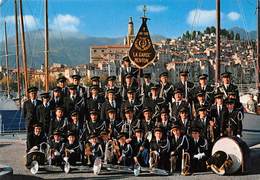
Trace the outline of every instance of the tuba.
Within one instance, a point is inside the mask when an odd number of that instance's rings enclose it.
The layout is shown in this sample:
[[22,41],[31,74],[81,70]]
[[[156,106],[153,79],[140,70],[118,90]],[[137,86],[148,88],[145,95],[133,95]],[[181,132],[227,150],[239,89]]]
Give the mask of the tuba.
[[190,175],[191,174],[190,171],[190,155],[189,153],[184,151],[183,149],[182,151],[182,156],[181,171],[181,175],[186,176]]
[[112,162],[113,155],[114,145],[113,140],[109,140],[106,144],[105,148],[104,163],[104,164],[108,164],[108,163]]

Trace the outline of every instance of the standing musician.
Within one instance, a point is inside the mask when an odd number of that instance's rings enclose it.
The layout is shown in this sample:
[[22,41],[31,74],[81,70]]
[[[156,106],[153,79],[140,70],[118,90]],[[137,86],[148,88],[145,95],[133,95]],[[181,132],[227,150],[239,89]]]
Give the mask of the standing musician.
[[118,141],[119,142],[115,142],[114,147],[114,157],[113,164],[116,164],[126,166],[131,166],[132,162],[132,158],[133,152],[132,148],[130,144],[126,143],[126,134],[122,132],[118,135],[117,139]]
[[120,92],[120,87],[119,89],[116,85],[116,76],[108,76],[107,79],[107,83],[105,87],[105,92],[106,92],[111,89],[114,90],[115,94],[117,100],[121,100],[122,98]]
[[135,77],[133,78],[137,78],[138,74],[139,74],[139,70],[138,69],[131,66],[131,64],[130,60],[128,56],[124,56],[126,57],[123,57],[122,62],[122,67],[120,69],[120,78],[121,84],[123,81],[125,80],[123,80],[126,74],[131,74]]
[[161,111],[160,115],[157,120],[156,125],[157,127],[160,126],[162,130],[163,134],[164,137],[168,137],[170,135],[171,125],[172,127],[172,122],[173,122],[171,118],[170,120],[169,113],[168,109],[164,108]]
[[204,91],[198,91],[196,95],[196,97],[197,101],[194,102],[194,106],[195,114],[198,115],[198,110],[200,107],[204,107],[208,110],[206,111],[210,111],[210,108],[211,104],[207,101],[206,100],[206,95]]
[[196,88],[195,91],[196,95],[198,92],[204,92],[205,94],[205,101],[209,102],[210,103],[214,103],[214,88],[208,84],[207,80],[208,76],[207,74],[201,74],[201,76],[200,74],[198,78],[199,80],[199,84]]
[[160,77],[159,92],[159,97],[161,98],[165,98],[163,99],[167,102],[171,99],[173,90],[174,90],[174,86],[173,85],[169,83],[168,76],[168,72],[164,72],[160,74],[159,79]]
[[[170,160],[171,164],[170,171],[172,173],[177,171],[181,171],[181,167],[182,161],[183,151],[187,153],[188,153],[189,149],[189,141],[187,136],[183,134],[182,128],[181,124],[177,121],[175,121],[172,126],[171,131],[170,141],[171,143],[170,156],[171,154]],[[186,166],[190,166],[189,162],[184,162],[188,165]]]
[[236,110],[235,108],[235,104],[236,100],[234,99],[229,99],[226,103],[226,104],[228,111],[228,118],[226,119],[224,119],[224,135],[227,136],[231,137],[234,136],[241,137],[242,133],[242,123],[243,117],[244,117],[242,112],[237,108]]
[[81,76],[79,74],[75,74],[71,76],[71,77],[73,81],[73,83],[76,87],[76,91],[78,95],[78,96],[82,97],[85,96],[85,87],[81,86],[80,84]]
[[221,74],[222,80],[222,85],[221,85],[217,88],[217,92],[219,92],[223,93],[223,98],[224,100],[228,98],[228,92],[235,92],[236,96],[236,101],[239,102],[240,102],[239,98],[239,94],[238,87],[235,85],[231,83],[231,74],[233,74],[229,72],[225,72]]
[[107,96],[105,101],[102,105],[101,110],[101,120],[106,121],[104,120],[108,119],[108,116],[107,111],[112,108],[116,110],[116,117],[117,119],[121,118],[121,103],[120,101],[116,99],[115,95],[115,91],[113,89],[109,89],[108,91],[107,89]]
[[187,108],[184,107],[180,109],[179,112],[179,117],[177,119],[181,125],[183,133],[186,135],[190,135],[191,131],[191,127],[192,121],[189,117],[189,114]]
[[199,126],[194,124],[191,129],[191,136],[189,144],[190,144],[191,164],[191,168],[192,172],[199,172],[206,171],[206,161],[208,157],[208,144],[206,139],[201,136],[201,130]]
[[150,96],[151,97],[145,97],[143,104],[144,107],[150,107],[151,109],[152,114],[152,118],[154,118],[158,117],[163,106],[165,106],[165,100],[163,98],[159,98],[159,93],[158,95],[159,91],[158,91],[159,86],[157,85],[153,85],[152,87],[151,85]]
[[64,101],[64,99],[61,93],[62,91],[62,89],[61,88],[57,86],[58,87],[53,88],[53,95],[50,101],[51,107],[53,107],[52,111],[54,111],[56,107],[60,107],[63,106],[64,102],[63,99]]
[[188,73],[190,72],[186,71],[180,71],[179,76],[180,74],[180,81],[175,84],[174,87],[176,89],[181,89],[184,95],[185,96],[183,96],[185,100],[191,104],[193,100],[193,95],[194,91],[193,93],[195,86],[194,88],[194,83],[193,83],[189,81],[188,80]]
[[108,118],[106,121],[106,129],[108,132],[110,137],[115,138],[118,136],[121,131],[122,127],[123,123],[124,125],[124,121],[122,121],[122,119],[117,118],[116,115],[116,110],[113,108],[111,108],[107,110]]
[[171,117],[177,119],[179,114],[180,109],[185,108],[190,110],[190,105],[184,98],[183,100],[183,96],[182,89],[176,89],[174,92],[174,96],[172,96],[171,100],[173,100],[169,103],[170,115]]
[[161,128],[160,127],[156,127],[154,130],[154,137],[150,143],[150,157],[149,164],[150,168],[157,168],[165,170],[169,170],[169,163],[170,165],[169,158],[170,146],[170,142],[167,138],[163,138],[163,133]]
[[50,94],[48,93],[42,93],[41,95],[40,93],[42,100],[42,104],[36,107],[36,111],[37,121],[41,122],[43,125],[43,132],[47,134],[45,135],[48,135],[49,127],[50,123],[53,113],[52,114],[53,107],[51,107],[50,100]]
[[137,98],[138,97],[140,93],[139,92],[138,86],[136,82],[135,83],[133,75],[129,73],[130,74],[126,74],[125,76],[125,80],[122,85],[121,90],[121,95],[123,99],[123,100],[127,100],[127,94],[128,90],[136,89],[135,90]]
[[139,129],[135,129],[135,135],[131,143],[131,144],[133,151],[133,156],[134,164],[137,164],[141,166],[142,167],[148,167],[149,165],[149,144],[148,140],[144,138],[143,130],[138,128]]
[[155,120],[156,119],[152,118],[152,114],[151,109],[150,107],[144,107],[143,112],[143,118],[141,120],[141,129],[145,130],[144,131],[144,135],[146,136],[149,134],[147,133],[152,133],[152,132],[155,127]]
[[58,77],[57,82],[57,87],[61,88],[61,96],[64,97],[68,96],[69,95],[69,91],[66,83],[67,82],[67,78],[63,76],[59,76],[61,77]]
[[155,85],[151,82],[151,74],[149,73],[144,73],[144,77],[143,75],[144,80],[143,84],[141,88],[141,95],[145,96],[143,97],[145,98],[150,97],[150,95],[151,87]]
[[38,122],[36,114],[36,110],[38,106],[42,104],[42,102],[41,101],[37,99],[37,95],[38,89],[37,87],[30,87],[29,89],[28,87],[29,99],[24,102],[22,110],[23,111],[22,113],[25,120],[25,127],[27,128],[27,132],[29,133],[33,131],[33,125],[37,123]]
[[99,88],[100,90],[99,86],[95,85],[92,85],[90,88],[90,93],[89,97],[86,101],[86,115],[88,118],[89,114],[87,112],[90,110],[95,109],[99,111],[101,110],[102,106],[102,105],[105,101],[105,97],[103,95],[99,94]]
[[84,154],[83,163],[88,165],[93,166],[96,158],[103,158],[103,151],[102,147],[100,143],[98,143],[97,135],[96,133],[92,133],[89,137],[89,142],[85,145]]
[[56,130],[61,131],[59,132],[63,135],[65,135],[67,131],[68,120],[65,116],[64,118],[64,108],[62,107],[56,107],[55,113],[55,117],[51,120],[50,124],[49,135],[52,135]]
[[67,133],[67,142],[65,143],[64,160],[68,162],[72,165],[76,165],[76,162],[79,162],[81,157],[81,150],[80,145],[75,135],[76,135],[74,131],[73,133],[72,131]]
[[61,134],[59,130],[57,130],[53,132],[51,137],[50,138],[50,143],[49,141],[50,149],[50,154],[51,152],[50,161],[49,159],[50,163],[50,164],[58,166],[62,165],[62,155],[64,152],[65,144],[62,139],[61,136]]
[[215,105],[214,103],[211,107],[211,111],[210,115],[211,117],[216,119],[217,126],[218,128],[219,133],[220,131],[220,136],[223,136],[225,128],[224,130],[223,126],[224,120],[228,118],[228,112],[227,108],[224,104],[223,97],[223,93],[217,93],[215,96]]

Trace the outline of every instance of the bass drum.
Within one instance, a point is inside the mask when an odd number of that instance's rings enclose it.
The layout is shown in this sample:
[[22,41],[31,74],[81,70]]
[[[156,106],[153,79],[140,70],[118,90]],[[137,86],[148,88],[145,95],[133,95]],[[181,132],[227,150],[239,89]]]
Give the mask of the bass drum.
[[221,137],[214,145],[212,151],[212,155],[218,151],[222,151],[226,153],[232,160],[232,166],[227,169],[225,174],[233,174],[239,171],[243,172],[242,173],[246,171],[248,167],[249,155],[249,148],[246,143],[239,138],[237,137]]

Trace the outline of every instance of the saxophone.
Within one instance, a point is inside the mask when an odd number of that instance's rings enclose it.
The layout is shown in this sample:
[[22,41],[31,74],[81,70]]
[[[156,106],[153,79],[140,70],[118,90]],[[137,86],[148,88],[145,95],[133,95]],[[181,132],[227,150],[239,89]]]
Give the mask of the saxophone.
[[190,155],[189,153],[184,151],[183,149],[182,151],[182,158],[181,171],[181,175],[186,176],[190,175],[191,174],[190,171]]

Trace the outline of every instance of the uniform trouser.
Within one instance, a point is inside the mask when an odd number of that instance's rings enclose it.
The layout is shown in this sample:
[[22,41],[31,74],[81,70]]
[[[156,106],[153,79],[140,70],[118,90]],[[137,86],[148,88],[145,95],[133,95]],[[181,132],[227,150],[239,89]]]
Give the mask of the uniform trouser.
[[205,157],[201,159],[200,160],[196,158],[193,158],[191,161],[191,171],[194,172],[202,172],[207,170],[206,165],[206,160],[207,160]]
[[149,165],[148,162],[149,164],[149,156],[148,149],[144,149],[143,151],[138,153],[137,156],[138,162],[139,162],[141,166],[146,167],[150,166]]

